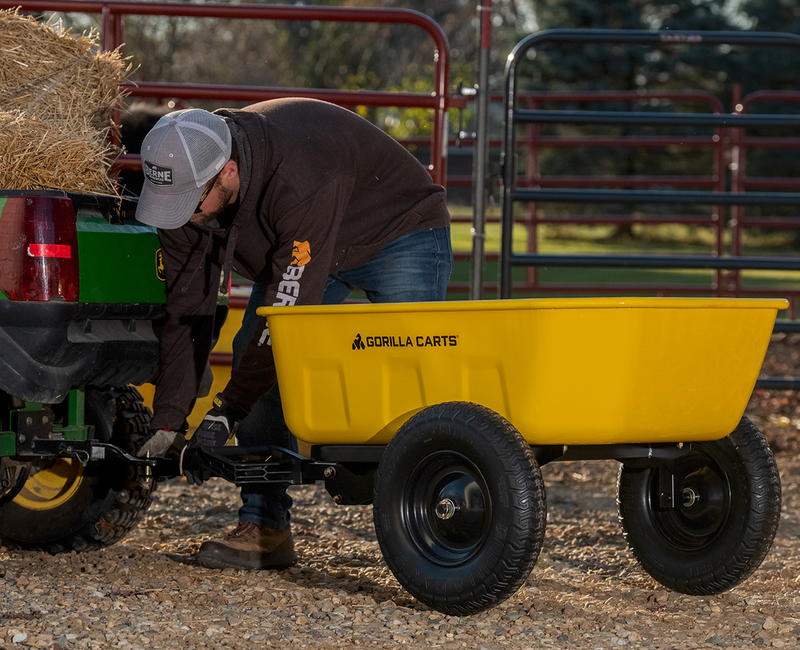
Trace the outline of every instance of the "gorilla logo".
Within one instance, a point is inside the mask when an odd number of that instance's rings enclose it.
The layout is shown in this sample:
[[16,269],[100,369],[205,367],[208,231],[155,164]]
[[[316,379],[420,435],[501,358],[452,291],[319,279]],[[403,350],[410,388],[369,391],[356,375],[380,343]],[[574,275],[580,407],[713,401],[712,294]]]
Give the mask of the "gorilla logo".
[[294,241],[294,244],[292,254],[293,255],[291,265],[294,266],[304,266],[311,261],[310,246],[307,241],[301,242]]

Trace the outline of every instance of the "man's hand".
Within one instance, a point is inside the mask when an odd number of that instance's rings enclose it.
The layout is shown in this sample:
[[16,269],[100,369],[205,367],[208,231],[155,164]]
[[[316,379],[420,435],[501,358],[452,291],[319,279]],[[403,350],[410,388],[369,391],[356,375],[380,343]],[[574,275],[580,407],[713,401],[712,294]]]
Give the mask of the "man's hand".
[[173,452],[178,455],[186,444],[184,432],[165,429],[159,429],[150,432],[136,452],[137,457],[151,457],[162,456],[169,452]]
[[238,426],[238,422],[245,414],[227,404],[219,393],[213,400],[213,407],[206,415],[204,419],[198,427],[188,443],[190,447],[214,447],[223,446],[234,436]]
[[244,413],[227,404],[219,394],[213,399],[213,407],[207,414],[192,436],[186,447],[181,454],[180,466],[181,472],[187,479],[187,483],[200,485],[210,477],[207,471],[193,469],[197,455],[197,450],[202,447],[218,447],[223,446],[234,436],[238,426],[238,420],[244,417]]

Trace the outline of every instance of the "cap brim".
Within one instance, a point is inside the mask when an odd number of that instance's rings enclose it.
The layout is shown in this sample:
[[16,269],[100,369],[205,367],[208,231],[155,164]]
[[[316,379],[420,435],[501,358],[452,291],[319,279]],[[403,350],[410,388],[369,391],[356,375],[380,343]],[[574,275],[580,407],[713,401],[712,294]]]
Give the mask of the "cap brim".
[[180,194],[164,194],[152,189],[145,183],[138,202],[135,216],[137,220],[147,225],[163,229],[173,229],[182,227],[190,220],[204,191],[204,185]]

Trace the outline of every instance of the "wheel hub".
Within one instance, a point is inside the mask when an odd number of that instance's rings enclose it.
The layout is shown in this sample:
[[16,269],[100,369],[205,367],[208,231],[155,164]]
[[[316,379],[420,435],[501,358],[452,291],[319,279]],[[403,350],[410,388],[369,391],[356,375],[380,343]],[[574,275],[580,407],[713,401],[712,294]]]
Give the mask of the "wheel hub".
[[698,501],[699,497],[692,488],[686,486],[683,490],[683,506],[689,508],[693,506]]
[[450,519],[456,513],[457,509],[456,505],[449,499],[445,498],[438,503],[435,508],[435,513],[438,518],[442,520]]
[[686,550],[706,547],[711,544],[726,522],[731,500],[731,487],[726,474],[714,460],[702,454],[696,453],[687,456],[670,469],[662,468],[658,483],[663,486],[667,482],[674,486],[674,505],[653,509],[654,524],[675,547]]
[[485,540],[491,519],[491,501],[488,488],[479,469],[468,459],[453,452],[438,452],[424,459],[412,473],[408,482],[402,513],[415,544],[423,554],[436,563],[447,566],[460,564],[472,557],[482,546]]
[[80,463],[76,460],[68,458],[59,458],[48,462],[46,466],[28,479],[14,501],[21,506],[30,510],[48,510],[56,508],[70,500],[79,488],[83,479],[83,469]]

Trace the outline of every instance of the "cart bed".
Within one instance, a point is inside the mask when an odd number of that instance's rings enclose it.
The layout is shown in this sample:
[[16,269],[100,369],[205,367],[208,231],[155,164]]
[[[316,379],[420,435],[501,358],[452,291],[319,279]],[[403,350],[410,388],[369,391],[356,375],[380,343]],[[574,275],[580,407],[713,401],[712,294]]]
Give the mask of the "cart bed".
[[769,341],[777,311],[788,306],[784,299],[587,298],[452,302],[378,305],[364,304],[259,309],[268,318],[287,426],[299,439],[312,444],[385,444],[408,418],[422,408],[447,401],[470,401],[483,405],[506,417],[532,445],[682,442],[719,439],[736,428],[753,388]]

